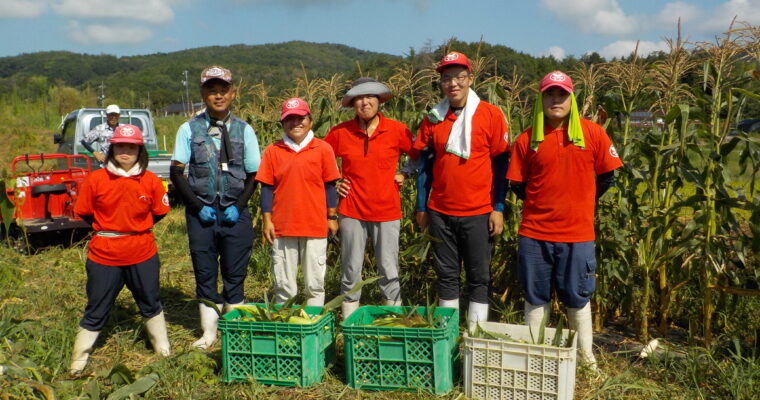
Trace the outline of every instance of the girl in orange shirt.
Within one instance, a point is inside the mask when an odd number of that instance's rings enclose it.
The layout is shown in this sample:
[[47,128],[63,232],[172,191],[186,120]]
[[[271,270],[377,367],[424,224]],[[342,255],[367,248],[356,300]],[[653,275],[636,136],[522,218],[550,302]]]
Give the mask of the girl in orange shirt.
[[169,356],[170,350],[163,311],[159,298],[159,274],[160,264],[154,237],[151,231],[154,224],[169,212],[168,198],[161,182],[155,174],[146,170],[148,159],[142,133],[138,127],[131,125],[121,125],[115,129],[105,161],[105,167],[92,173],[81,187],[74,212],[93,226],[95,233],[88,246],[88,257],[85,265],[87,274],[86,292],[88,301],[73,348],[70,370],[72,374],[80,373],[84,369],[97,337],[105,324],[114,301],[125,284],[130,290],[145,321],[145,327],[154,350],[158,355]]

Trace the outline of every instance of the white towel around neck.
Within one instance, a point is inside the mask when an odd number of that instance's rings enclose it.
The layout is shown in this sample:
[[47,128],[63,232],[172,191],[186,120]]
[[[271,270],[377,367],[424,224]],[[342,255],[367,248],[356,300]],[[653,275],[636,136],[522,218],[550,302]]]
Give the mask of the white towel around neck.
[[295,152],[299,152],[307,146],[311,142],[314,137],[314,133],[310,130],[300,144],[295,143],[287,134],[283,134],[283,140],[285,144],[289,147]]
[[129,177],[138,175],[142,173],[142,169],[139,164],[140,163],[135,163],[132,168],[128,171],[126,171],[111,161],[108,161],[106,167],[108,171],[115,175],[125,177]]
[[[474,114],[480,102],[479,98],[475,91],[470,88],[464,108],[452,126],[446,146],[446,151],[465,159],[469,158],[471,150],[472,120]],[[441,122],[445,117],[450,107],[450,102],[448,98],[445,98],[431,109],[428,115],[429,120],[435,124]]]

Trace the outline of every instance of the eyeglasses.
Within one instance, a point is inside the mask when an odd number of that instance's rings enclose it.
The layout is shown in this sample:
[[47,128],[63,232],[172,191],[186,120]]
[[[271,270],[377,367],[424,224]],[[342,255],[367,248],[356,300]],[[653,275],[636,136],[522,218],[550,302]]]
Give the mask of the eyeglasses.
[[464,74],[461,74],[457,76],[449,76],[445,75],[441,76],[440,81],[441,85],[450,85],[453,81],[454,83],[455,80],[458,85],[462,85],[471,75],[468,73]]

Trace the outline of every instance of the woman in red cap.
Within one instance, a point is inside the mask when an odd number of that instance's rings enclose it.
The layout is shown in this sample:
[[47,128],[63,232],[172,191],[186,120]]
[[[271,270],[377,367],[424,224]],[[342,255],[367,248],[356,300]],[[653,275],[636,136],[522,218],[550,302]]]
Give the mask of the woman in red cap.
[[334,236],[338,230],[336,182],[340,177],[333,151],[329,144],[316,137],[311,129],[313,122],[308,104],[301,98],[292,98],[283,102],[280,120],[284,131],[283,139],[273,143],[264,150],[256,178],[261,184],[261,209],[263,216],[263,235],[272,247],[275,302],[281,304],[297,294],[297,281],[298,265],[301,264],[305,283],[305,295],[308,306],[323,306],[325,298],[324,281],[328,232]]
[[95,232],[89,244],[86,264],[87,280],[86,289],[88,301],[73,348],[70,370],[72,374],[80,373],[84,369],[95,342],[106,321],[114,301],[125,284],[130,290],[145,321],[145,327],[154,350],[158,355],[169,356],[170,350],[163,311],[159,298],[159,271],[160,265],[155,240],[151,230],[154,224],[169,212],[168,198],[159,177],[147,170],[148,158],[141,130],[133,125],[119,125],[110,140],[111,145],[105,159],[105,168],[96,171],[90,175],[80,189],[74,212],[93,226]]

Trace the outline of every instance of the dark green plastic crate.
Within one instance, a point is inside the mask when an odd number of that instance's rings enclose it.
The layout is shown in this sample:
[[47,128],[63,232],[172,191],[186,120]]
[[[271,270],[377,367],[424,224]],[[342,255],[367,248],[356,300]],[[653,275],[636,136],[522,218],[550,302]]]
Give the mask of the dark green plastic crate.
[[[363,306],[350,315],[341,325],[344,338],[346,374],[347,383],[355,389],[427,391],[436,394],[445,394],[453,388],[455,367],[459,365],[459,347],[457,341],[459,334],[459,319],[458,310],[453,308],[437,308],[434,316],[441,316],[441,321],[435,329],[413,328],[395,328],[366,326],[376,319],[386,316],[386,310],[402,313],[408,311],[410,307],[382,306]],[[417,313],[424,315],[426,307],[417,307]]]
[[[304,325],[276,322],[259,322],[235,320],[246,314],[238,310],[233,310],[220,318],[218,326],[221,333],[223,381],[228,382],[246,381],[252,378],[260,383],[287,386],[308,386],[322,382],[325,368],[335,363],[335,328],[333,315],[329,312],[313,324]],[[305,310],[308,315],[319,315],[322,311],[322,307],[306,306]]]

